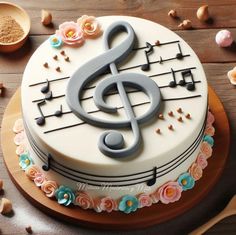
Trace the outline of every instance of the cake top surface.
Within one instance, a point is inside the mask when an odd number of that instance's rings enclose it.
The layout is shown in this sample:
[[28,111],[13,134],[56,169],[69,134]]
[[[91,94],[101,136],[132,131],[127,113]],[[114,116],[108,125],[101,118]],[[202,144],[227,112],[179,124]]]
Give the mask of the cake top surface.
[[[36,142],[44,148],[53,153],[58,162],[66,162],[71,167],[82,165],[85,169],[96,171],[95,166],[101,166],[112,172],[116,166],[128,166],[123,172],[129,172],[135,163],[142,163],[134,167],[138,170],[155,165],[154,163],[163,164],[174,151],[175,155],[182,154],[182,145],[188,146],[198,137],[196,132],[203,123],[207,107],[207,83],[201,63],[194,52],[185,41],[172,31],[156,23],[138,18],[123,16],[108,16],[96,18],[105,35],[106,30],[112,23],[121,21],[130,23],[136,35],[136,39],[132,49],[127,57],[116,63],[117,73],[126,79],[125,74],[138,74],[145,75],[148,84],[149,79],[156,84],[160,93],[158,110],[148,122],[138,124],[141,136],[140,146],[131,156],[120,158],[109,157],[101,151],[98,146],[99,138],[104,132],[110,130],[110,127],[92,125],[81,119],[71,108],[72,107],[68,101],[68,86],[77,70],[98,56],[103,57],[106,51],[104,47],[104,35],[93,39],[86,39],[84,43],[78,47],[64,44],[60,49],[53,48],[47,40],[38,48],[31,58],[24,72],[22,86],[22,110],[26,124]],[[100,110],[96,105],[93,99],[97,85],[103,81],[111,79],[112,75],[106,71],[100,74],[88,84],[81,95],[81,106],[89,115],[96,119],[100,119],[107,123],[111,122],[116,123],[127,121],[127,110],[119,93],[112,91],[105,97],[105,102],[111,106],[117,108],[117,113],[108,113]],[[124,93],[129,100],[136,119],[147,114],[150,104],[150,96],[141,91],[127,85]],[[125,147],[132,146],[134,139],[134,133],[130,127],[114,128],[124,136]],[[127,33],[118,31],[109,41],[109,48],[115,48],[127,38]],[[41,116],[45,116],[44,125],[38,125],[37,121]],[[42,88],[48,85],[48,94],[42,93]],[[47,61],[48,67],[43,66]],[[65,55],[60,54],[63,49]],[[145,162],[145,166],[141,164]]]

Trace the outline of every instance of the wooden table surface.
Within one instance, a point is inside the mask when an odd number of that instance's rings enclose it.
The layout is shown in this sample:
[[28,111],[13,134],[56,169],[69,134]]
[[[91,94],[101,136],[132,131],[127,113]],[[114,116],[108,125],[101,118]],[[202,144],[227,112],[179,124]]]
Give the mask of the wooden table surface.
[[[127,15],[145,18],[161,24],[169,28],[174,31],[189,43],[199,57],[204,67],[209,84],[213,87],[223,104],[229,119],[231,130],[231,147],[229,159],[222,177],[209,194],[201,203],[186,213],[168,222],[140,231],[136,231],[135,234],[179,234],[184,235],[208,220],[222,210],[229,200],[236,192],[236,92],[235,87],[230,84],[227,78],[227,71],[236,66],[236,42],[229,48],[219,48],[214,41],[214,37],[218,30],[225,28],[230,29],[236,41],[236,0],[211,0],[202,2],[208,4],[212,20],[209,24],[199,22],[196,17],[196,9],[201,6],[201,1],[191,0],[145,0],[93,0],[88,1],[84,0],[70,0],[66,1],[58,0],[42,0],[38,1],[28,0],[15,0],[10,2],[18,4],[24,8],[30,16],[32,25],[29,38],[26,44],[19,50],[11,54],[0,54],[0,82],[3,82],[6,88],[3,95],[0,98],[0,119],[2,120],[4,110],[15,91],[20,86],[24,69],[30,57],[35,50],[49,35],[53,33],[61,22],[75,20],[80,16],[84,14],[97,16],[108,15]],[[25,227],[31,224],[34,234],[78,234],[82,235],[99,234],[134,234],[134,232],[110,232],[98,231],[89,229],[59,221],[44,214],[40,211],[32,206],[18,191],[10,180],[3,162],[2,152],[0,152],[0,178],[4,180],[4,191],[0,192],[0,198],[4,196],[8,198],[13,202],[14,212],[12,216],[8,217],[0,215],[0,234],[7,234],[12,235],[17,234],[26,234]],[[231,216],[210,229],[206,234],[223,234],[225,235],[236,234],[236,216]],[[49,9],[53,15],[54,28],[43,27],[40,21],[41,13],[41,9]],[[193,26],[193,30],[181,30],[177,27],[180,21],[186,19],[191,19]],[[166,15],[170,9],[176,9],[180,18],[179,20],[174,20]]]

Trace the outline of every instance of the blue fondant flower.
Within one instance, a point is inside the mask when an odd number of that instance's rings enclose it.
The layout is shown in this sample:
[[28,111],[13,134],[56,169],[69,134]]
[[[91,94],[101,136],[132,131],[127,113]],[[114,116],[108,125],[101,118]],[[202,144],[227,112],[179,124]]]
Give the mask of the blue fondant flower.
[[203,141],[205,141],[212,146],[214,145],[214,138],[213,140],[212,136],[208,135],[205,135],[203,139]]
[[59,204],[63,204],[63,205],[67,206],[72,203],[73,203],[75,199],[75,195],[73,191],[68,187],[62,185],[56,190],[55,195],[57,199]]
[[51,35],[49,39],[50,43],[52,47],[57,48],[61,47],[61,46],[63,43],[62,39],[59,35],[53,34],[55,35]]
[[188,190],[194,187],[195,183],[195,181],[193,177],[188,173],[184,173],[180,175],[178,179],[178,182],[180,186],[181,186],[184,191]]
[[19,160],[19,164],[23,170],[27,170],[26,169],[33,164],[33,161],[29,155],[29,153],[24,153],[20,155]]
[[122,211],[127,214],[131,212],[136,211],[139,205],[139,202],[137,198],[133,196],[129,195],[124,195],[119,204],[119,210]]

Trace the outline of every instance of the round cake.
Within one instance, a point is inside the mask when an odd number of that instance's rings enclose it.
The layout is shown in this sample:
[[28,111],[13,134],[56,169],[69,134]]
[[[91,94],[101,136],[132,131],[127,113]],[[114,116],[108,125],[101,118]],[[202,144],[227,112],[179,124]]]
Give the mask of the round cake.
[[56,198],[59,203],[64,205],[75,204],[84,209],[92,208],[98,212],[117,210],[127,213],[159,201],[165,204],[179,200],[183,191],[193,188],[195,183],[202,175],[202,170],[207,164],[207,159],[211,154],[214,130],[212,124],[214,118],[208,110],[208,94],[206,77],[199,59],[187,43],[175,33],[156,23],[143,19],[124,16],[109,16],[96,18],[82,15],[77,22],[66,22],[35,51],[25,69],[21,88],[22,114],[24,129],[19,131],[20,119],[15,125],[17,143],[20,165],[26,173],[47,196]]

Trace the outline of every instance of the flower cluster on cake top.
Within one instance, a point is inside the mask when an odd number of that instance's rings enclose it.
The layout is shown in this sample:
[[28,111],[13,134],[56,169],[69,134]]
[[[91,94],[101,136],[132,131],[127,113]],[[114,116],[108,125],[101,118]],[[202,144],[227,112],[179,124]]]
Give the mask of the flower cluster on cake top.
[[176,180],[167,182],[150,194],[142,193],[138,195],[124,195],[121,199],[116,200],[108,196],[100,198],[93,198],[87,193],[83,191],[73,191],[70,187],[63,185],[58,185],[55,181],[46,178],[45,174],[35,165],[26,147],[26,136],[24,130],[22,119],[18,119],[15,123],[13,130],[16,134],[14,138],[14,141],[17,146],[16,153],[19,157],[19,164],[22,170],[24,170],[28,178],[34,182],[37,187],[41,188],[47,197],[55,198],[59,204],[66,206],[73,204],[85,209],[93,209],[97,212],[105,211],[109,213],[113,211],[120,211],[127,214],[135,211],[139,208],[148,207],[155,203],[160,202],[164,204],[168,204],[177,201],[181,198],[182,192],[192,189],[195,185],[195,182],[202,177],[203,171],[206,167],[208,158],[212,156],[212,149],[214,142],[213,136],[215,132],[213,125],[212,125],[215,119],[212,113],[208,110],[207,122],[202,143],[200,145],[200,151],[198,154],[196,159],[189,168],[187,172],[183,172]]
[[75,46],[79,46],[83,44],[87,38],[95,38],[101,35],[102,33],[101,27],[97,20],[94,16],[90,16],[84,15],[77,19],[77,22],[71,21],[62,23],[59,27],[55,34],[50,36],[49,41],[52,47],[56,48],[60,48],[63,44],[63,43],[68,45]]

